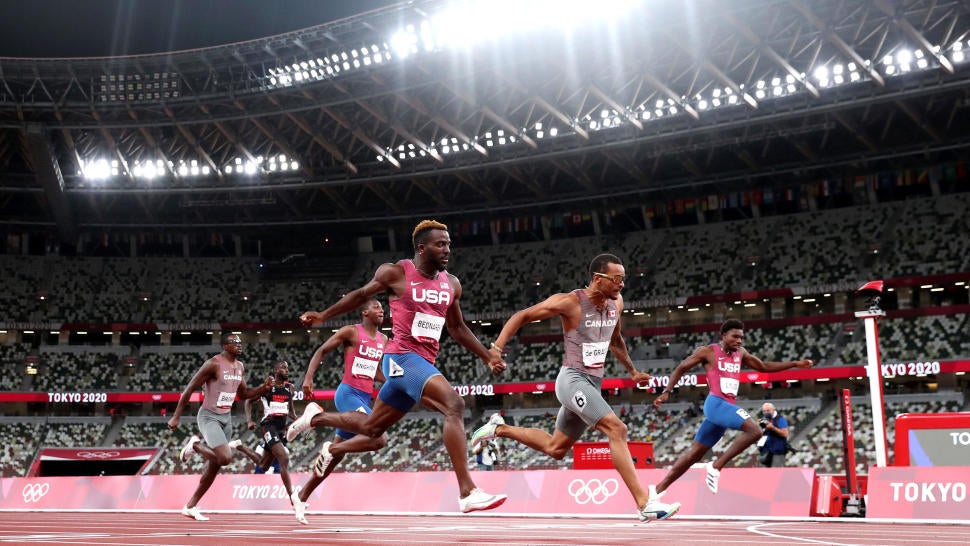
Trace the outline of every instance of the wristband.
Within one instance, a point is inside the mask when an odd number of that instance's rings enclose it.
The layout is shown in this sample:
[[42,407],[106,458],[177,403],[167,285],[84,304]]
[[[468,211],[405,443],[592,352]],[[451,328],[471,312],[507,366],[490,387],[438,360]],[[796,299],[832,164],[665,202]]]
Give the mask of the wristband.
[[496,344],[495,342],[492,342],[490,345],[491,348],[494,348],[502,352],[504,349]]

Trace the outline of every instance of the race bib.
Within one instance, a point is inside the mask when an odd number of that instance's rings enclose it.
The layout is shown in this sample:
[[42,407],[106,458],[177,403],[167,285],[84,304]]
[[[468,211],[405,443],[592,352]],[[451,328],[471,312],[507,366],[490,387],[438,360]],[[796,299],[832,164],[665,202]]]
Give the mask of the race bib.
[[583,363],[585,367],[594,368],[599,368],[603,367],[609,347],[609,341],[601,342],[585,342],[582,347],[583,359]]
[[221,409],[226,408],[230,408],[234,401],[236,394],[235,392],[220,392],[217,400],[216,407]]
[[274,401],[269,404],[269,414],[280,415],[280,414],[284,415],[288,414],[288,404],[285,402],[280,402]]
[[436,341],[439,341],[445,322],[445,318],[426,314],[421,312],[416,312],[412,324],[411,335],[416,338],[430,338]]
[[355,355],[352,365],[351,372],[354,377],[368,379],[372,379],[375,377],[378,364],[378,361],[374,360],[365,359]]
[[720,384],[721,390],[723,394],[732,395],[737,395],[739,387],[739,380],[731,378],[725,378],[721,377],[720,380]]

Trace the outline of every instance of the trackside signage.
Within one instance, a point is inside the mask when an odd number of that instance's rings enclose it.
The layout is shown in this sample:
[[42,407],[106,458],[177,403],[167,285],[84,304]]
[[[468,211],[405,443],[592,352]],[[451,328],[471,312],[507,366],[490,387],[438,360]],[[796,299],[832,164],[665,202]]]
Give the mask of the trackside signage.
[[874,467],[870,469],[868,485],[867,517],[903,519],[941,519],[964,520],[970,519],[970,466],[951,467],[935,466],[910,467]]

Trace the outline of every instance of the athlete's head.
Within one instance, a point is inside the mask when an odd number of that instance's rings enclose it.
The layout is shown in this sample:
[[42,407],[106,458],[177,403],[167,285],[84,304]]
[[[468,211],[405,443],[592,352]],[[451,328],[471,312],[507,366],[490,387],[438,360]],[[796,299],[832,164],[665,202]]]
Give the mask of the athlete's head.
[[742,321],[737,319],[728,319],[721,325],[721,332],[722,342],[726,350],[733,351],[740,349],[743,344],[744,336],[744,326]]
[[610,299],[617,299],[624,285],[625,277],[625,269],[621,261],[617,256],[610,254],[600,254],[593,259],[589,267],[590,283],[590,287]]
[[363,305],[359,309],[363,322],[369,322],[378,328],[382,325],[384,317],[384,309],[380,301],[375,298],[371,298]]
[[446,225],[434,220],[423,220],[415,227],[412,236],[412,240],[416,255],[424,261],[431,263],[439,272],[446,269],[450,252],[450,236]]
[[225,352],[228,352],[234,356],[240,354],[242,350],[242,342],[241,338],[238,334],[230,333],[223,333],[220,338],[220,342]]
[[288,363],[284,360],[280,360],[273,366],[273,373],[277,381],[281,383],[288,379]]

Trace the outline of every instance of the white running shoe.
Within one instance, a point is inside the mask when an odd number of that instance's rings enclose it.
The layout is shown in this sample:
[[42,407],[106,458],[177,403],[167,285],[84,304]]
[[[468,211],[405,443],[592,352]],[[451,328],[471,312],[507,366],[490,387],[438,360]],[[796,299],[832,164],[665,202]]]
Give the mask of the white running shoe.
[[197,506],[190,508],[185,505],[180,513],[185,516],[193,519],[197,521],[208,521],[210,518],[203,515]]
[[333,460],[333,456],[331,454],[329,449],[332,443],[328,441],[323,443],[319,454],[314,461],[313,472],[317,477],[323,478],[327,469]]
[[475,449],[481,442],[495,438],[497,426],[505,424],[504,420],[500,414],[494,413],[490,418],[487,423],[473,432],[471,437],[470,448]]
[[710,462],[705,465],[706,477],[706,484],[710,491],[715,494],[718,492],[718,483],[719,479],[720,471],[714,468],[713,463],[714,462]]
[[466,513],[474,511],[489,510],[497,507],[504,503],[507,499],[507,495],[491,495],[478,488],[472,490],[468,496],[459,499],[459,505],[461,512]]
[[310,429],[312,424],[310,422],[315,415],[323,412],[323,408],[313,401],[305,407],[303,414],[290,425],[286,433],[286,438],[287,442],[291,442],[301,433]]
[[183,463],[188,461],[191,456],[195,453],[193,447],[196,443],[200,441],[200,437],[194,434],[193,434],[186,443],[181,449],[179,454],[179,458]]
[[308,522],[305,517],[306,503],[300,500],[299,495],[299,491],[294,491],[290,497],[294,510],[297,521],[302,524],[308,525]]
[[232,449],[237,449],[242,443],[243,442],[239,439],[235,439],[229,442],[228,441],[228,446]]
[[660,500],[664,493],[657,493],[654,486],[650,486],[650,494],[649,499],[644,508],[638,510],[638,514],[640,521],[645,523],[649,521],[666,519],[674,515],[681,507],[681,503],[664,503]]

